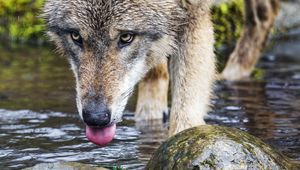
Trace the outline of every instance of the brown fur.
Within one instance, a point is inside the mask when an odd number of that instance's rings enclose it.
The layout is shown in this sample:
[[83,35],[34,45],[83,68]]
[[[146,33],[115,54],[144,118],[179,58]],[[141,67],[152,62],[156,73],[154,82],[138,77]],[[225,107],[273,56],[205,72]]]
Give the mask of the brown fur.
[[[134,85],[143,79],[139,87],[140,92],[137,110],[137,117],[144,119],[160,118],[167,105],[168,74],[166,69],[167,57],[170,57],[170,66],[172,94],[172,104],[170,122],[170,136],[190,127],[204,124],[203,118],[207,111],[213,82],[215,77],[215,61],[213,51],[213,31],[210,19],[210,10],[211,0],[118,0],[114,1],[76,0],[59,0],[53,1],[47,0],[45,7],[45,17],[49,30],[49,36],[69,59],[76,78],[77,86],[77,103],[80,116],[83,108],[88,106],[96,108],[109,108],[112,113],[111,123],[115,123],[119,121],[128,98],[133,89]],[[134,41],[125,48],[119,46],[119,36],[129,31],[136,36]],[[69,37],[74,31],[82,37],[82,42],[79,46]],[[153,108],[157,108],[155,114],[144,115],[145,112],[150,112]],[[151,70],[147,78],[143,78]],[[154,79],[153,75],[160,76]],[[147,106],[151,101],[152,105]]]
[[168,97],[169,79],[169,75],[168,71],[167,62],[160,64],[154,68],[149,71],[144,79],[139,83],[138,90],[138,99],[136,109],[135,116],[137,120],[145,120],[162,119],[163,117],[163,113],[167,114],[168,112]]
[[[212,24],[210,18],[210,6],[213,0],[118,0],[112,1],[98,0],[59,0],[53,1],[47,0],[44,11],[50,38],[56,43],[61,52],[68,56],[76,78],[77,86],[77,104],[80,115],[83,107],[87,105],[106,107],[110,109],[112,113],[111,122],[116,123],[120,121],[125,104],[135,85],[140,81],[136,117],[143,120],[162,118],[162,112],[167,111],[167,95],[169,79],[167,67],[167,60],[169,56],[172,99],[169,136],[171,136],[185,129],[195,126],[205,124],[204,117],[209,108],[210,98],[215,77],[215,60],[213,46],[214,41]],[[255,65],[263,47],[265,46],[267,37],[277,13],[279,4],[278,0],[245,0],[246,22],[242,36],[223,73],[224,78],[235,79],[248,76]],[[119,36],[129,31],[135,34],[135,40],[125,48],[119,46]],[[80,47],[71,40],[69,34],[75,30],[81,35],[83,42]]]

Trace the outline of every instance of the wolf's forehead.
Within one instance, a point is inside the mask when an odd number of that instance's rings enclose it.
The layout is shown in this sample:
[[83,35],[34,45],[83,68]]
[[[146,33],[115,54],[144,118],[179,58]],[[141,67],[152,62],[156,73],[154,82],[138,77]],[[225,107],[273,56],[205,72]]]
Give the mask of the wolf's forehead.
[[83,1],[81,0],[73,1],[69,0],[64,2],[64,13],[66,13],[66,17],[72,21],[79,24],[83,27],[88,27],[96,30],[100,28],[102,29],[106,27],[113,25],[111,24],[116,24],[123,25],[130,21],[135,21],[135,24],[140,21],[145,21],[148,17],[151,12],[153,13],[154,11],[147,9],[144,4],[143,7],[140,2],[136,1],[120,0],[87,0]]
[[[79,3],[72,3],[72,1],[68,1],[69,4],[66,4],[67,8],[65,8],[66,11],[68,16],[71,20],[75,20],[75,22],[80,24],[80,26],[85,27],[89,27],[95,29],[102,28],[106,27],[111,24],[112,20],[113,12],[113,8],[115,1],[111,0],[87,0],[85,1],[77,0],[81,2]],[[68,8],[68,5],[74,5],[73,8]]]
[[[112,26],[117,27],[121,27],[128,28],[133,27],[139,25],[140,29],[145,29],[148,27],[154,27],[160,25],[166,25],[167,21],[168,13],[170,4],[169,0],[159,2],[158,0],[62,0],[52,1],[48,0],[46,4],[45,12],[48,23],[65,25],[62,23],[67,23],[68,26],[74,24],[81,28],[90,28],[94,30],[98,30]],[[167,8],[162,10],[161,8]]]
[[44,15],[49,28],[72,29],[85,32],[82,36],[92,36],[109,33],[111,35],[123,30],[132,31],[143,33],[148,32],[164,34],[172,34],[180,29],[176,29],[185,22],[186,14],[181,8],[178,8],[175,2],[176,0],[163,0],[165,1],[157,0],[47,0],[44,9]]

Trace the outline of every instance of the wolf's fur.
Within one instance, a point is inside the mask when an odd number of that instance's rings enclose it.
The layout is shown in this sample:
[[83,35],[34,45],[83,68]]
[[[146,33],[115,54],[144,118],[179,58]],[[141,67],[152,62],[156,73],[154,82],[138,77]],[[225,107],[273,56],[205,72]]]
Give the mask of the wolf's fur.
[[[165,96],[167,91],[160,92],[156,90],[167,90],[168,78],[166,67],[167,58],[170,57],[170,68],[172,92],[172,103],[170,123],[170,136],[192,126],[204,124],[203,117],[207,112],[212,85],[215,77],[215,60],[213,50],[213,28],[210,20],[209,7],[212,0],[116,0],[112,1],[102,0],[47,0],[44,10],[50,38],[56,43],[60,51],[68,57],[75,75],[77,84],[77,99],[78,111],[82,116],[82,108],[87,105],[96,105],[107,106],[112,112],[111,122],[117,122],[121,120],[123,110],[126,104],[127,100],[135,85],[146,75],[149,70],[163,70],[165,78],[152,81],[154,87],[140,86],[140,91],[143,95],[150,89]],[[129,31],[133,32],[137,35],[130,46],[121,49],[117,47],[117,41],[120,34]],[[76,46],[69,36],[72,31],[78,31],[83,38],[83,48]],[[163,102],[161,106],[157,105],[159,110],[165,110],[166,97],[158,99]],[[138,113],[145,105],[139,99]],[[149,100],[156,99],[155,95],[150,93],[143,98],[150,96]],[[158,118],[155,114],[148,118]],[[147,77],[142,81],[147,83]]]
[[[189,17],[194,18],[194,20],[186,25],[185,25],[184,29],[185,34],[180,42],[184,42],[178,52],[178,56],[172,56],[170,60],[170,66],[172,94],[172,102],[170,122],[170,135],[174,134],[190,127],[198,125],[205,124],[203,118],[207,111],[211,92],[212,84],[214,80],[215,66],[214,64],[215,60],[213,52],[213,42],[214,42],[209,10],[210,1],[194,1],[191,6],[191,2],[183,1],[182,2],[181,6],[187,9]],[[166,70],[166,65],[160,65],[149,72],[145,79],[139,84],[139,93],[136,113],[137,119],[154,118],[162,118],[163,114],[162,113],[166,111],[167,105],[167,97],[168,83],[169,81]]]
[[139,83],[138,92],[138,99],[137,103],[135,116],[137,120],[147,120],[162,119],[164,113],[167,117],[168,111],[168,97],[169,79],[169,75],[168,71],[167,62],[163,62],[165,63],[160,64],[149,71],[143,80]]
[[[229,60],[222,74],[221,78],[229,80],[238,80],[249,76],[252,72],[260,56],[262,51],[266,45],[267,39],[278,12],[280,1],[278,0],[245,0],[245,25],[241,36],[234,51],[231,55]],[[167,97],[167,89],[166,85],[168,81],[165,76],[164,77],[166,68],[158,67],[153,70],[139,86],[139,93],[137,109],[137,115],[139,119],[146,118],[162,118],[162,114],[158,114],[166,111],[167,105],[165,101]],[[157,91],[161,88],[161,92],[153,93],[153,91]],[[183,2],[182,5],[187,5],[189,2]],[[158,72],[163,72],[164,74],[155,74]]]
[[[121,120],[122,114],[128,98],[136,84],[140,81],[138,101],[136,112],[136,119],[157,119],[162,118],[162,112],[167,112],[167,94],[169,82],[169,77],[171,78],[172,102],[170,121],[170,136],[185,129],[205,123],[203,118],[208,109],[212,87],[215,77],[215,59],[213,51],[213,45],[214,41],[212,24],[210,18],[210,6],[213,0],[81,0],[47,0],[44,11],[50,37],[57,45],[60,51],[69,58],[76,79],[77,89],[77,104],[79,112],[82,118],[82,109],[87,105],[103,107],[108,107],[112,113],[110,122],[115,123]],[[227,79],[237,79],[249,75],[253,69],[265,44],[269,32],[272,26],[279,7],[279,0],[245,0],[246,17],[244,31],[222,75]],[[130,31],[137,35],[132,44],[125,48],[118,48],[117,42],[121,33]],[[79,32],[83,38],[83,46],[79,47],[72,42],[69,34],[73,31]],[[168,72],[167,63],[169,63],[170,77]]]
[[234,51],[231,55],[229,60],[222,74],[222,77],[228,80],[237,80],[242,78],[247,77],[251,74],[260,56],[262,51],[266,45],[268,36],[276,18],[279,8],[280,0],[245,0],[245,13],[246,11],[245,20],[245,25],[241,36],[238,42]]

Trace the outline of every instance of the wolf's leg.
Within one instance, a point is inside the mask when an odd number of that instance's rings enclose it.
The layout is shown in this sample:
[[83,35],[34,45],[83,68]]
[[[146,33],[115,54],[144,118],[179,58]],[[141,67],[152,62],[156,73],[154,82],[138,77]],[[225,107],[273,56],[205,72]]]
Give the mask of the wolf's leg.
[[267,39],[270,31],[272,27],[279,9],[279,0],[245,0],[245,10],[246,12],[244,29],[235,49],[231,55],[227,64],[222,74],[222,78],[230,80],[237,80],[244,77],[248,77],[254,69],[257,62],[260,56],[262,51],[266,45]]
[[185,7],[190,17],[187,19],[188,23],[184,27],[184,34],[179,41],[180,42],[178,56],[171,57],[170,67],[172,91],[172,104],[170,118],[170,124],[169,137],[188,128],[205,124],[204,118],[209,108],[210,98],[213,84],[215,77],[215,60],[213,44],[214,44],[213,28],[210,17],[210,11],[209,4],[201,5],[194,4],[190,2],[203,2],[206,0],[190,1],[188,2]]
[[160,64],[151,70],[149,72],[143,80],[139,83],[138,92],[138,98],[137,102],[136,113],[135,115],[137,120],[142,120],[161,119],[163,118],[163,114],[168,114],[168,97],[169,77],[167,64],[167,60],[166,62]]

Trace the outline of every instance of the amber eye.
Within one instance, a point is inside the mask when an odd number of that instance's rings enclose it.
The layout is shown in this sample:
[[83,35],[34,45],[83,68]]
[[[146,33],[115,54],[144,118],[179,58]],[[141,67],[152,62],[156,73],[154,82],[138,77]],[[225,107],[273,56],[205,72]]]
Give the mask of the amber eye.
[[120,39],[118,44],[120,48],[130,45],[133,41],[135,36],[133,33],[125,33],[120,35]]
[[81,46],[82,44],[82,39],[81,35],[77,32],[71,32],[70,34],[71,38],[76,44]]

